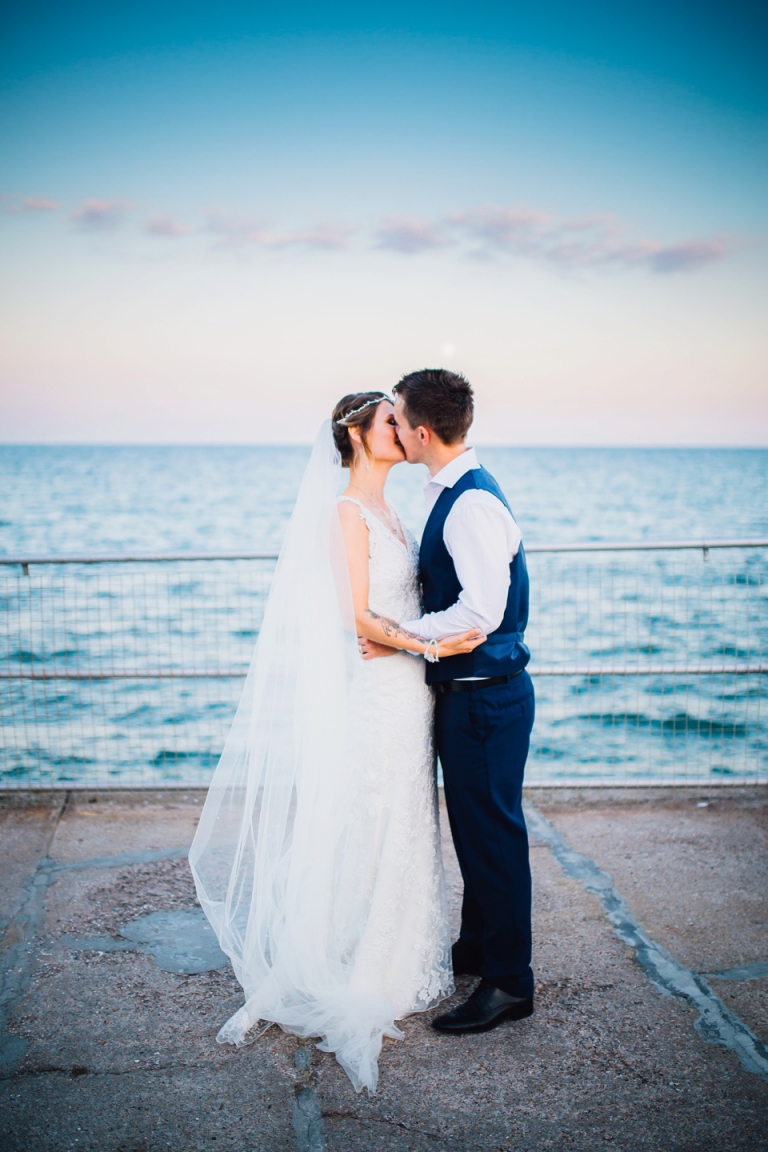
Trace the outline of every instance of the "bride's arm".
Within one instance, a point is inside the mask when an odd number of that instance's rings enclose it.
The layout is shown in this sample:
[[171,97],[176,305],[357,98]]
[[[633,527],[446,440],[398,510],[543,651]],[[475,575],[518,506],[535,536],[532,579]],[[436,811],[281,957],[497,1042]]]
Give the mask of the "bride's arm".
[[[348,565],[357,631],[359,636],[394,649],[409,651],[423,655],[428,647],[434,652],[435,644],[402,627],[398,622],[375,612],[369,605],[369,548],[368,529],[355,504],[343,501],[338,506]],[[471,650],[483,641],[484,637],[479,630],[473,630],[458,637],[452,637],[439,641],[437,655],[444,656]]]

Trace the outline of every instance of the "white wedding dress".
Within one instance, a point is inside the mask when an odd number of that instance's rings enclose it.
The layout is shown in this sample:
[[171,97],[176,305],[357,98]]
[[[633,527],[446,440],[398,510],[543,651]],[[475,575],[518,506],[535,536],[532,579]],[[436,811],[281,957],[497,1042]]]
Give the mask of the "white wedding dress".
[[[301,1036],[320,1038],[319,1048],[333,1052],[357,1090],[375,1091],[382,1037],[403,1038],[395,1022],[412,1013],[427,1010],[453,991],[446,895],[440,848],[432,735],[432,697],[425,684],[423,659],[404,653],[364,662],[357,652],[336,503],[341,469],[326,427],[316,445],[284,545],[243,698],[205,804],[189,857],[200,901],[245,991],[246,1003],[223,1027],[217,1039],[239,1045],[253,1041],[272,1023]],[[369,530],[369,605],[377,612],[401,621],[420,614],[416,542],[406,532],[406,546],[364,506],[355,501]]]
[[[445,888],[439,837],[432,734],[433,700],[425,681],[423,660],[403,651],[393,656],[358,662],[352,683],[353,730],[359,768],[348,842],[349,860],[342,873],[351,887],[348,895],[339,890],[340,905],[349,917],[351,943],[357,952],[356,983],[378,987],[392,1004],[395,1019],[433,1006],[453,990]],[[383,522],[356,500],[369,532],[369,604],[378,613],[395,620],[414,619],[421,614],[418,578],[418,545],[406,528],[404,546]]]

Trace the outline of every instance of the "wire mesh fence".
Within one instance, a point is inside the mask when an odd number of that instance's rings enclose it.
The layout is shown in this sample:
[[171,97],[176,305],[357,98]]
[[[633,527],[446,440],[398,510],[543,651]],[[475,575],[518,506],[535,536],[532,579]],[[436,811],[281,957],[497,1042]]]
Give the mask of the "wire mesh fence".
[[[234,713],[263,614],[276,558],[273,554],[0,558],[0,789],[194,786],[209,781]],[[530,784],[752,782],[766,779],[768,740],[765,694],[768,669],[768,540],[710,544],[541,546],[528,548],[532,593],[529,639],[537,698],[537,717],[527,777]]]
[[215,765],[236,706],[263,614],[276,558],[268,555],[246,558],[216,556],[199,559],[163,557],[119,559],[68,558],[67,562],[0,564],[5,640],[0,667],[0,787],[45,787],[59,786],[122,787],[205,784]]
[[537,682],[537,720],[528,779],[532,782],[638,783],[756,782],[768,776],[768,720],[763,699],[768,671],[768,548],[755,541],[751,547],[735,544],[606,547],[543,550],[532,557],[531,667]]

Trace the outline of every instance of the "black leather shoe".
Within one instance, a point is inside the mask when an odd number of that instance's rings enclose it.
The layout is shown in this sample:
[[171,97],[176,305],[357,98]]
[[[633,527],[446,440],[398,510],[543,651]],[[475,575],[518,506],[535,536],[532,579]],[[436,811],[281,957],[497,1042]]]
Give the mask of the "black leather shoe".
[[492,1029],[507,1020],[519,1020],[533,1015],[533,999],[512,996],[483,979],[468,1000],[455,1009],[433,1020],[432,1027],[442,1033],[450,1034],[481,1033]]
[[466,975],[475,976],[480,976],[480,958],[469,948],[459,940],[452,945],[452,967],[454,976],[462,976]]

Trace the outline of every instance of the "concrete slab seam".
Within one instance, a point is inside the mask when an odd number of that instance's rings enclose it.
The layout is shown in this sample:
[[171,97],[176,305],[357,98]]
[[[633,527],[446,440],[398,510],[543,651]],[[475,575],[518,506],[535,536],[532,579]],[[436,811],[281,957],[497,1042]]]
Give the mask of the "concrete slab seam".
[[700,974],[693,972],[677,961],[649,936],[632,914],[625,900],[617,891],[609,874],[601,870],[594,861],[569,846],[564,838],[533,804],[527,801],[525,805],[526,820],[532,833],[546,842],[552,854],[565,872],[578,880],[587,891],[599,897],[607,917],[619,939],[634,950],[636,959],[654,985],[663,993],[685,999],[700,1012],[695,1026],[705,1040],[735,1051],[744,1067],[751,1072],[768,1080],[768,1049],[740,1019],[730,1012]]
[[296,1145],[298,1152],[328,1152],[323,1131],[323,1121],[314,1086],[311,1051],[308,1044],[300,1044],[294,1059],[294,1065],[300,1076],[295,1085],[295,1095],[292,1111],[292,1123],[297,1142]]
[[768,961],[758,961],[740,965],[727,969],[702,973],[703,977],[707,979],[718,979],[732,981],[746,981],[768,977]]
[[16,913],[9,923],[0,946],[0,1072],[13,1072],[20,1064],[28,1043],[24,1038],[8,1033],[7,1028],[10,1006],[21,999],[28,985],[36,958],[32,946],[45,913],[45,897],[50,880],[43,866],[61,820],[71,799],[71,793],[66,793],[53,819],[35,870],[22,886],[22,897]]

